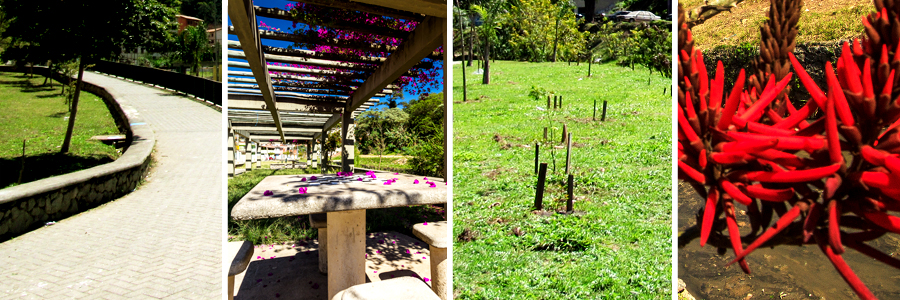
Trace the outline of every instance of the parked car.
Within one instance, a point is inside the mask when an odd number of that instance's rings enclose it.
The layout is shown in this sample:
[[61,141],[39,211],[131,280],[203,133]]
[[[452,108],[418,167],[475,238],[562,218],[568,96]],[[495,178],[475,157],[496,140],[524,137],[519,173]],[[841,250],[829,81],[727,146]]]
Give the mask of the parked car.
[[645,11],[634,11],[619,17],[622,21],[636,22],[634,21],[647,22],[662,19],[651,12]]
[[630,13],[632,13],[629,11],[619,11],[614,13],[608,14],[607,13],[601,14],[605,17],[611,20],[617,21],[621,21],[620,17],[621,17]]

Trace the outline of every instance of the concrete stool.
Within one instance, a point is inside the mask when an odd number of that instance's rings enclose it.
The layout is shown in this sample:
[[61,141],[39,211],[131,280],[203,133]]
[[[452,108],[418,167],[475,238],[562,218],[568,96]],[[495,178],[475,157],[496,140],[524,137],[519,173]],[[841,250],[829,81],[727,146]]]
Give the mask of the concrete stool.
[[327,274],[328,265],[327,260],[327,214],[323,213],[318,214],[310,214],[309,217],[312,228],[318,228],[319,256],[319,271],[323,274]]
[[228,299],[233,300],[234,296],[234,277],[239,274],[245,271],[252,257],[253,252],[253,244],[247,241],[237,241],[235,242],[229,242],[226,251],[226,257],[232,257],[232,259],[228,275]]
[[421,279],[407,276],[398,278],[356,285],[337,293],[331,300],[389,300],[400,299],[411,300],[415,299],[428,300],[439,300],[440,298],[435,295]]
[[413,234],[429,245],[430,255],[432,289],[441,299],[445,300],[450,299],[448,292],[450,291],[447,280],[449,265],[447,258],[447,249],[450,243],[448,228],[446,221],[428,223],[420,223],[413,226]]

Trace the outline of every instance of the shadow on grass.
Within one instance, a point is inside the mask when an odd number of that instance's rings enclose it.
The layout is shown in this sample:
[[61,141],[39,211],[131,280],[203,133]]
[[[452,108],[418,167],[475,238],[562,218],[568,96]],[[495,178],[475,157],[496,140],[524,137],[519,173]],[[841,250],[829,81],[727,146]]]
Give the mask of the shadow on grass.
[[[34,181],[54,176],[61,175],[93,167],[114,161],[112,158],[104,155],[80,156],[70,154],[48,153],[39,155],[27,156],[25,159],[25,169],[23,174],[22,183]],[[13,158],[0,158],[0,170],[8,170],[5,172],[0,172],[0,187],[5,188],[16,184],[21,168],[21,161],[19,157]]]

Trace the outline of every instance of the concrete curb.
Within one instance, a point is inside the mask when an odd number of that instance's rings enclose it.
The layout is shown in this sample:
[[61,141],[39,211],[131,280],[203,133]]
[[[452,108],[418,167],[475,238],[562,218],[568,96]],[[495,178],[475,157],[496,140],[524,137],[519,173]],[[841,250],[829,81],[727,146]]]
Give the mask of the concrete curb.
[[[116,100],[123,98],[111,93],[104,88],[85,81],[82,89],[103,99],[121,132],[126,135],[128,144],[121,156],[115,161],[88,169],[36,181],[0,190],[0,241],[37,227],[47,220],[58,220],[121,197],[133,190],[148,171],[155,140],[154,132],[135,114],[129,115],[126,111],[134,111],[127,102]],[[46,74],[48,70],[44,67],[35,67],[34,72]],[[13,71],[12,67],[0,67],[0,73]]]

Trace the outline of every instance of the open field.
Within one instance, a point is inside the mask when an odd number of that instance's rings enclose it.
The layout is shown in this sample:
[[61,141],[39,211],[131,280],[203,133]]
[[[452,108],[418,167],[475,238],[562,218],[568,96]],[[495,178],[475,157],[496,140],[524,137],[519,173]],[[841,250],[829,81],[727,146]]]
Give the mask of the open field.
[[[459,64],[454,65],[454,278],[454,292],[461,299],[589,299],[610,298],[669,299],[671,294],[671,111],[670,78],[649,76],[646,70],[635,71],[610,64],[592,66],[593,77],[586,77],[588,66],[562,63],[533,63],[497,61],[491,65],[491,85],[481,85],[481,76],[471,74],[474,69],[468,68],[469,100],[462,103],[462,70]],[[565,149],[559,147],[564,123],[573,135],[573,172],[575,180],[575,215],[556,214],[565,207]],[[546,213],[535,213],[533,203],[535,194],[534,143],[543,141],[543,127],[551,131],[549,140],[541,146],[541,161],[549,163],[544,202]],[[537,101],[529,97],[532,86],[563,95],[563,109],[547,109],[546,95]],[[606,122],[599,122],[603,99],[609,102]],[[597,121],[591,121],[595,98],[598,102]]]
[[[818,0],[816,1],[804,1],[803,12],[798,22],[799,26],[797,42],[823,42],[849,39],[859,37],[863,29],[861,18],[875,10],[872,0]],[[695,47],[701,50],[711,49],[719,45],[737,46],[748,42],[757,47],[759,40],[759,26],[766,20],[769,7],[769,0],[744,0],[729,12],[723,12],[704,23],[693,28],[693,36],[698,42]],[[704,0],[684,0],[679,2],[686,9],[692,9],[703,4]]]
[[21,160],[23,140],[27,140],[25,144],[25,170],[22,183],[72,172],[113,161],[119,154],[113,146],[109,146],[97,141],[89,141],[91,136],[119,134],[114,121],[102,99],[93,94],[82,92],[80,97],[77,118],[69,153],[65,154],[58,153],[64,139],[69,117],[68,107],[60,93],[60,83],[54,81],[52,87],[42,85],[44,77],[37,74],[32,79],[19,73],[0,73],[0,133],[0,171],[0,189],[17,183]]

